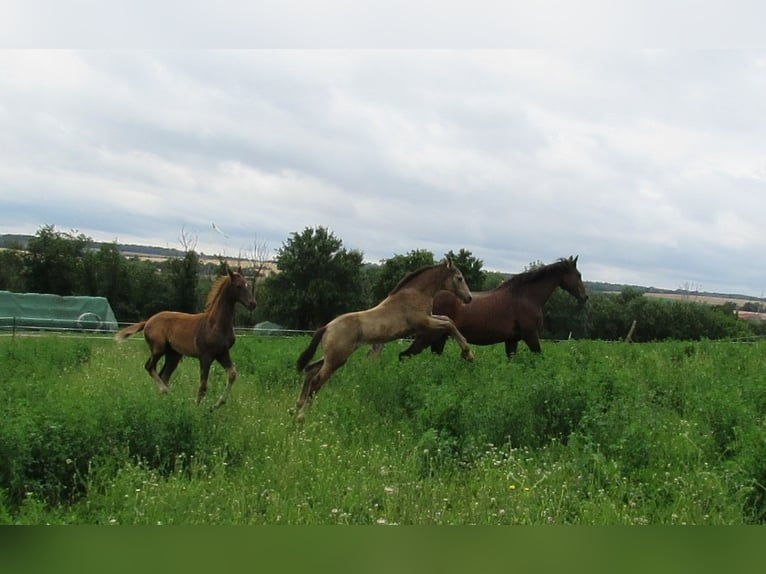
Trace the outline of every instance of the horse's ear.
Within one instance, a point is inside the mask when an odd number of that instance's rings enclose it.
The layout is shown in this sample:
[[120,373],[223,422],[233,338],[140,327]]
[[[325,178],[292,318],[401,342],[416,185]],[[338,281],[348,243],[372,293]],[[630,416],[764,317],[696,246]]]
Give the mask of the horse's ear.
[[450,257],[446,257],[446,259],[445,264],[448,269],[452,269],[454,266],[454,264],[451,258]]
[[229,278],[233,280],[234,279],[234,275],[227,263],[226,268],[226,270],[229,277]]
[[579,255],[575,256],[574,257],[572,260],[575,265],[576,265],[579,257]]

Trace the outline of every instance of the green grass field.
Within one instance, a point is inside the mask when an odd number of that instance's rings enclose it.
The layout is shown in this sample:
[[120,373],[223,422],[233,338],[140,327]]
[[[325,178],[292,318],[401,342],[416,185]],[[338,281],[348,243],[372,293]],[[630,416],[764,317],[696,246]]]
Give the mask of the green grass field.
[[444,356],[421,355],[399,363],[400,343],[390,343],[379,357],[367,358],[363,348],[322,389],[303,424],[296,424],[289,412],[299,394],[301,378],[293,363],[309,339],[240,336],[232,352],[240,375],[228,403],[213,413],[208,408],[222,390],[226,373],[216,365],[205,404],[197,408],[198,362],[186,358],[171,381],[171,394],[162,397],[142,367],[148,353],[141,337],[119,344],[110,339],[79,337],[0,337],[0,367],[5,375],[0,410],[0,524],[278,524],[580,524],[584,525],[697,524],[757,524],[766,519],[766,343],[684,342],[633,345],[585,341],[545,343],[542,357],[523,351],[509,363],[500,347],[475,347],[476,363],[461,362],[457,346],[450,342]]

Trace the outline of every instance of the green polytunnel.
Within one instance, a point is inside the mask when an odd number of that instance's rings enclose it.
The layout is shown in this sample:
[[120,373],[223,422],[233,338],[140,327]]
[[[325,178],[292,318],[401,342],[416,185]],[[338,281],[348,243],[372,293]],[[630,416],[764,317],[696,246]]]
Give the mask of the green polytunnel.
[[29,293],[18,293],[0,290],[0,330],[25,330],[29,329],[50,330],[115,331],[118,326],[114,313],[107,299],[103,297],[81,296],[63,296],[51,294]]

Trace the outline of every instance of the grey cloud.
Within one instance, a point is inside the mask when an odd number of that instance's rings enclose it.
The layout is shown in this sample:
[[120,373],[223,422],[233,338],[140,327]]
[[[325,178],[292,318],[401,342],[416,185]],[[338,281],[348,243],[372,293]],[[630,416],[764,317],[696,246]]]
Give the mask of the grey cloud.
[[[80,229],[101,239],[176,244],[182,227],[198,235],[200,250],[236,254],[259,236],[275,250],[290,234],[307,226],[325,225],[372,261],[421,247],[441,253],[467,246],[492,269],[516,272],[529,262],[579,254],[586,279],[634,282],[672,288],[691,280],[713,290],[740,290],[758,296],[763,288],[758,262],[764,235],[759,231],[765,196],[766,150],[763,141],[766,62],[747,52],[661,52],[569,53],[537,51],[461,52],[379,51],[201,51],[1,53],[0,66],[9,72],[0,81],[0,144],[6,161],[0,168],[1,226],[14,229],[19,221]],[[212,231],[213,221],[228,233],[228,240]],[[46,195],[58,198],[46,204],[39,200]]]

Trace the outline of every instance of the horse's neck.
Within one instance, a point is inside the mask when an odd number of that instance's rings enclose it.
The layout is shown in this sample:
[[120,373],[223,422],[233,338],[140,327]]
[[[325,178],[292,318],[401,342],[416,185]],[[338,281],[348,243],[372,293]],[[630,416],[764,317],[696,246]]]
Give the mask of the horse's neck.
[[432,299],[435,297],[438,292],[444,290],[444,283],[445,275],[443,275],[443,271],[439,269],[440,273],[436,274],[436,280],[428,282],[429,281],[424,281],[424,285],[422,289],[422,292]]
[[236,303],[228,301],[224,293],[221,293],[210,309],[207,314],[209,323],[213,323],[217,326],[224,328],[228,325],[233,323],[235,311],[234,308]]
[[416,292],[432,294],[439,290],[438,286],[441,282],[441,274],[437,268],[430,270],[424,270],[419,273],[414,273],[413,275],[406,283],[400,284],[402,290],[407,290]]
[[559,277],[556,275],[549,275],[539,280],[525,284],[521,287],[525,296],[541,306],[545,304],[555,290],[559,285]]
[[433,272],[432,274],[423,274],[422,276],[414,278],[411,283],[405,286],[396,296],[403,296],[413,301],[416,299],[419,301],[418,305],[419,307],[421,302],[423,306],[431,307],[434,296],[440,291],[443,290],[444,276],[440,273]]

